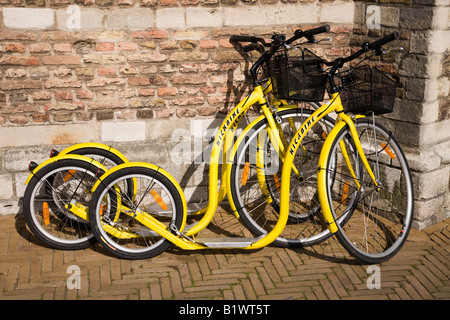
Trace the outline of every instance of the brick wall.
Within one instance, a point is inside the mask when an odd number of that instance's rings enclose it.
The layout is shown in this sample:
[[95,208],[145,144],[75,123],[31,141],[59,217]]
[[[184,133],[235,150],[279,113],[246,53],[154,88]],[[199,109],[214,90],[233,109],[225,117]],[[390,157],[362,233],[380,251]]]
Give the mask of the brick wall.
[[[381,0],[373,1],[329,0],[325,1],[309,0],[16,0],[0,0],[0,138],[0,214],[20,212],[20,200],[25,188],[23,184],[28,175],[26,169],[30,160],[43,161],[52,147],[61,148],[79,142],[94,141],[109,144],[122,151],[130,160],[145,161],[160,165],[170,172],[186,190],[187,199],[206,200],[206,177],[202,153],[224,113],[247,91],[246,73],[249,65],[227,40],[231,34],[247,34],[268,37],[275,32],[290,34],[297,28],[306,28],[330,23],[332,32],[322,37],[333,37],[333,43],[316,44],[313,51],[330,58],[350,53],[349,43],[355,45],[367,39],[382,36],[384,31],[401,30],[401,44],[408,50],[400,55],[389,55],[379,63],[386,71],[398,73],[404,86],[395,114],[391,115],[388,123],[405,146],[415,172],[416,184],[420,184],[416,198],[421,211],[434,209],[430,214],[419,213],[416,226],[422,227],[442,218],[449,202],[448,192],[449,134],[435,134],[438,129],[448,127],[448,80],[449,67],[448,48],[439,40],[448,29],[448,4],[443,0]],[[366,11],[371,4],[380,8],[381,26],[372,30],[367,27],[372,15]],[[436,178],[443,182],[433,189]]]
[[[354,39],[365,38],[371,35],[381,35],[382,31],[397,30],[402,34],[399,43],[404,49],[402,53],[392,57],[392,71],[396,73],[402,86],[394,113],[388,115],[384,122],[392,130],[403,145],[412,170],[415,193],[415,226],[420,228],[433,224],[450,214],[450,190],[449,186],[450,172],[450,149],[449,80],[450,28],[449,0],[380,0],[375,3],[367,1],[355,1],[355,27],[353,31]],[[374,14],[373,7],[378,8],[381,18],[381,29],[367,27],[367,19]]]
[[[292,35],[292,30],[328,23],[332,24],[333,54],[340,54],[347,50],[354,13],[354,4],[350,1],[309,1],[289,2],[273,0],[250,1],[186,0],[90,0],[83,1],[57,0],[1,0],[0,6],[0,155],[2,160],[0,170],[0,213],[15,213],[20,211],[20,200],[25,188],[23,183],[28,175],[26,169],[30,159],[40,162],[47,158],[51,147],[61,148],[79,142],[94,141],[110,144],[121,151],[131,160],[151,162],[165,167],[184,186],[188,199],[195,193],[197,201],[206,197],[205,179],[202,152],[221,117],[244,93],[246,87],[245,76],[248,65],[228,41],[231,34],[248,34],[269,37],[274,31]],[[321,54],[332,45],[316,46]]]

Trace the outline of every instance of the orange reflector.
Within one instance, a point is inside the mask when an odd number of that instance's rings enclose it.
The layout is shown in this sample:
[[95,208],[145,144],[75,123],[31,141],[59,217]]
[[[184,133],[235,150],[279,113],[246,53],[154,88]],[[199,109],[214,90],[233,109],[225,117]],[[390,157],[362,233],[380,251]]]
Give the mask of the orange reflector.
[[64,177],[64,182],[66,182],[71,179],[74,174],[76,173],[76,170],[72,170],[74,169],[71,170],[70,169]]
[[278,176],[276,173],[272,176],[274,176],[274,181],[277,188],[279,190],[281,187],[280,181]]
[[248,179],[249,173],[249,169],[250,165],[249,162],[246,162],[244,168],[243,167],[242,180],[242,185],[246,185]]
[[385,152],[388,154],[391,159],[395,159],[396,157],[395,155],[385,143],[380,144],[382,145],[382,148],[384,148]]
[[99,211],[100,216],[103,216],[104,212],[107,208],[107,205],[105,204],[101,204],[100,209],[100,213]]
[[327,135],[323,130],[322,135],[323,140],[326,140],[327,136]]
[[347,180],[344,184],[342,192],[341,203],[344,204],[346,203],[348,195],[349,189],[349,183]]
[[47,225],[49,224],[50,220],[49,211],[49,207],[47,202],[43,202],[43,212],[44,224]]
[[154,190],[152,190],[151,193],[156,201],[161,207],[162,209],[167,210],[168,208],[164,201],[158,193]]

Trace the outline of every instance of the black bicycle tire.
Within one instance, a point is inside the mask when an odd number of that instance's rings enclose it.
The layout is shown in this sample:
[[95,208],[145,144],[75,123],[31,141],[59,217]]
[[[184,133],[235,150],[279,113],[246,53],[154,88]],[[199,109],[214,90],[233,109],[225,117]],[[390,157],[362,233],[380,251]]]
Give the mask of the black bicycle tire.
[[89,217],[94,235],[97,240],[102,246],[106,250],[110,253],[120,258],[131,260],[147,259],[160,254],[169,248],[172,244],[166,239],[156,247],[149,250],[138,253],[131,253],[123,250],[119,247],[115,247],[113,242],[107,240],[102,234],[100,230],[101,226],[101,221],[99,221],[97,212],[98,202],[103,196],[105,189],[115,181],[117,181],[121,176],[134,175],[146,175],[154,179],[156,179],[166,187],[171,194],[176,207],[174,226],[179,229],[181,226],[183,219],[183,204],[181,196],[176,187],[168,178],[161,173],[151,168],[138,166],[130,166],[119,170],[105,177],[93,194],[91,202],[89,206],[90,210]]
[[[30,180],[25,191],[23,199],[23,214],[27,224],[33,234],[44,243],[56,249],[65,250],[78,250],[85,249],[95,243],[95,239],[94,235],[84,241],[70,244],[55,241],[50,238],[36,225],[36,221],[32,218],[31,201],[32,195],[41,179],[47,175],[50,172],[60,167],[67,167],[80,168],[89,171],[93,174],[99,176],[105,172],[91,163],[76,159],[63,159],[49,164],[36,172]],[[52,207],[52,204],[48,205]]]
[[[291,247],[289,248],[306,247],[311,246],[322,242],[333,235],[325,230],[323,235],[317,238],[304,238],[304,240],[294,239],[287,239],[280,237],[276,239],[273,243],[274,244],[281,247]],[[240,197],[239,192],[236,187],[236,171],[237,167],[236,164],[241,152],[243,152],[243,147],[238,146],[237,151],[232,162],[230,181],[232,200],[235,204],[239,203],[239,199]],[[243,206],[238,205],[237,208],[240,218],[245,226],[254,234],[258,236],[265,234],[249,216],[243,209]],[[283,116],[295,113],[297,115],[303,113],[301,112],[311,115],[314,110],[289,109],[287,110],[279,111],[277,115]],[[253,127],[256,131],[266,124],[267,126],[267,119],[264,118]],[[328,122],[331,126],[334,125],[334,121],[327,116],[324,120]],[[272,204],[275,211],[277,209],[276,204]],[[319,212],[315,214],[321,214]]]
[[[388,260],[398,253],[398,251],[402,248],[406,241],[412,225],[414,210],[414,194],[411,173],[407,160],[400,145],[399,145],[394,136],[389,133],[391,132],[381,125],[375,122],[376,127],[390,136],[391,143],[396,145],[397,157],[402,158],[401,162],[403,167],[402,171],[408,181],[407,185],[410,189],[408,192],[412,198],[410,210],[407,212],[408,216],[406,224],[403,227],[399,237],[401,241],[387,254],[383,253],[379,254],[367,254],[357,248],[346,235],[342,227],[337,223],[338,230],[335,234],[342,246],[353,256],[366,263],[377,264]],[[348,125],[345,125],[337,134],[335,140],[330,145],[328,156],[336,147],[336,145],[349,129]],[[373,127],[373,120],[366,118],[356,119],[356,125],[360,125],[362,124]],[[328,194],[327,198],[329,202],[332,201],[329,190],[329,186],[327,185],[326,189]],[[336,219],[332,204],[330,206],[334,218]],[[327,166],[330,158],[329,156],[326,161]],[[328,179],[325,180],[328,185]]]

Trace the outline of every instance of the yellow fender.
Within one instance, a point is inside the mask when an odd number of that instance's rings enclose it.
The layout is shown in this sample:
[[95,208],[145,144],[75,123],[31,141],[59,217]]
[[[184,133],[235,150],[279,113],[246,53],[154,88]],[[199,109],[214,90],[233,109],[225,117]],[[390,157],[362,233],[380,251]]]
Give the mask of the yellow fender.
[[144,167],[158,172],[165,176],[176,188],[179,193],[180,193],[183,207],[183,219],[182,224],[179,230],[181,233],[186,225],[187,209],[187,205],[183,190],[178,183],[168,172],[161,168],[155,165],[143,162],[127,162],[110,169],[105,174],[100,177],[94,185],[92,189],[93,194],[102,181],[106,179],[109,175],[114,173],[120,170],[125,168],[136,167]]
[[327,196],[326,187],[326,165],[327,167],[326,161],[328,153],[330,152],[331,146],[334,141],[336,136],[339,132],[346,124],[344,121],[338,121],[327,137],[322,148],[319,159],[318,166],[317,188],[318,188],[319,201],[321,206],[322,213],[327,223],[329,229],[331,233],[335,233],[337,229],[336,223],[331,212],[330,203],[329,205]]
[[81,143],[73,145],[63,150],[59,153],[59,155],[63,155],[68,154],[76,150],[84,148],[93,148],[100,149],[108,151],[112,153],[118,157],[125,163],[129,162],[129,161],[121,152],[114,148],[110,146],[104,144],[92,142],[87,142],[89,143]]
[[75,159],[83,161],[94,164],[96,166],[106,172],[107,170],[102,164],[95,160],[91,158],[81,155],[71,154],[67,154],[63,155],[59,154],[59,155],[48,159],[35,168],[30,174],[25,183],[26,186],[32,178],[40,169],[49,164],[60,160],[67,159]]

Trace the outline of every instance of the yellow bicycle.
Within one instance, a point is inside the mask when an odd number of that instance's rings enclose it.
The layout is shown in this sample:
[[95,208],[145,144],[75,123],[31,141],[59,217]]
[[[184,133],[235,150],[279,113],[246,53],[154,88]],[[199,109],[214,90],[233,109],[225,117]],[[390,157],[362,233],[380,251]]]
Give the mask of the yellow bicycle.
[[396,90],[395,83],[377,69],[366,66],[356,67],[344,72],[336,73],[346,63],[354,60],[368,51],[375,51],[378,55],[384,52],[381,46],[398,38],[398,33],[395,32],[372,43],[364,43],[361,49],[348,57],[324,63],[332,68],[326,73],[329,78],[331,101],[317,109],[298,131],[288,147],[282,168],[281,181],[280,217],[285,217],[294,203],[290,191],[290,179],[296,154],[301,153],[299,146],[306,133],[324,116],[335,111],[337,115],[335,126],[326,139],[319,158],[317,184],[319,199],[324,220],[330,231],[336,234],[342,245],[353,255],[363,261],[370,263],[379,263],[392,257],[398,252],[405,242],[411,227],[414,209],[413,188],[409,166],[400,146],[391,132],[375,121],[374,115],[392,112]]
[[[353,116],[353,113],[385,113],[392,109],[393,100],[384,101],[384,96],[391,97],[385,79],[381,78],[378,86],[375,68],[361,75],[354,68],[351,76],[345,74],[337,75],[342,84],[336,84],[334,80],[336,73],[344,64],[371,50],[382,53],[381,46],[397,38],[399,34],[395,33],[371,43],[365,43],[362,49],[349,57],[323,63],[332,69],[323,73],[330,85],[331,101],[318,109],[300,126],[285,151],[276,126],[268,124],[274,130],[268,130],[268,135],[274,146],[278,146],[278,156],[282,161],[280,205],[278,220],[270,230],[254,238],[218,238],[202,239],[195,236],[210,223],[218,204],[217,189],[218,163],[226,132],[252,103],[265,104],[260,85],[242,102],[236,106],[222,124],[214,142],[211,154],[209,181],[209,204],[207,212],[197,224],[185,231],[186,221],[186,203],[181,189],[177,183],[166,171],[152,164],[136,163],[120,165],[109,171],[96,183],[90,206],[89,217],[95,236],[106,249],[120,257],[130,259],[148,258],[161,253],[172,243],[182,249],[191,250],[211,248],[237,248],[248,250],[261,248],[273,242],[283,232],[289,220],[291,207],[296,204],[290,191],[292,177],[299,180],[303,179],[300,163],[294,161],[296,154],[304,152],[301,143],[306,134],[324,117],[333,111],[337,113],[335,128],[326,137],[317,168],[318,192],[323,220],[331,233],[338,233],[338,238],[351,253],[361,260],[373,262],[382,261],[393,256],[404,244],[411,226],[413,212],[412,185],[408,164],[398,144],[391,133],[371,119],[363,116]],[[275,64],[281,70],[279,78],[273,77],[274,87],[290,96],[289,82],[282,78],[289,69],[283,52]],[[355,106],[350,98],[345,108],[339,95],[358,87],[359,83],[370,84],[370,88],[358,88],[357,92],[364,92],[364,97],[358,97]],[[123,181],[131,178],[136,180],[136,194],[132,197],[116,193],[117,202],[109,195],[122,188]],[[105,224],[138,234],[132,241],[115,237],[105,231]],[[109,211],[121,213],[122,219],[111,221]],[[353,231],[363,230],[361,240],[353,237]],[[271,51],[271,58],[278,51],[279,47]],[[364,104],[366,93],[369,101]],[[226,166],[239,165],[232,162]]]
[[[27,181],[28,186],[24,198],[24,213],[31,228],[40,239],[56,248],[78,250],[92,244],[92,234],[89,235],[89,226],[88,203],[92,193],[90,189],[94,180],[101,176],[97,174],[120,164],[124,167],[134,167],[117,149],[98,143],[84,143],[72,146],[60,152],[52,151],[51,158],[39,165],[33,162],[30,166],[31,175]],[[231,143],[240,120],[251,105],[259,102],[263,114],[246,127],[246,132],[256,130],[267,133],[269,127],[273,131],[282,129],[270,138],[260,137],[269,150],[274,149],[271,140],[282,139],[275,144],[286,147],[293,130],[311,114],[313,108],[305,109],[292,105],[282,98],[277,100],[268,97],[272,89],[270,81],[260,75],[260,71],[266,64],[269,53],[264,53],[252,68],[251,72],[254,82],[258,84],[252,95],[243,100],[222,125],[213,151],[218,157],[221,153],[223,161],[227,161]],[[124,223],[117,221],[114,226],[104,228],[108,233],[123,239],[135,239],[145,237],[135,228],[125,231]],[[274,48],[304,37],[312,41],[315,34],[328,31],[329,27],[325,26],[304,32],[300,30],[296,31],[295,36],[286,41],[280,36],[274,36]],[[137,179],[129,177],[121,185],[121,197],[126,195],[130,199],[136,199]],[[227,196],[227,165],[222,166],[220,190],[214,196],[218,204]],[[250,39],[266,47],[271,45],[260,38],[237,36],[234,40]],[[259,181],[260,188],[266,193],[270,190],[268,186],[270,179]],[[194,214],[203,214],[209,210],[211,203],[206,207]],[[104,219],[116,219],[118,215],[108,214]],[[255,46],[246,46],[245,51],[260,49]],[[260,149],[257,153],[259,158],[264,156],[264,150]],[[154,200],[160,198],[154,190]],[[86,177],[90,177],[89,183],[84,181]],[[251,185],[251,175],[247,185]],[[87,156],[96,160],[88,159],[82,156]],[[331,126],[331,119],[326,125]],[[80,230],[78,238],[76,230]],[[80,162],[87,162],[81,166]],[[117,197],[116,202],[121,200]],[[222,148],[227,140],[226,146]]]

